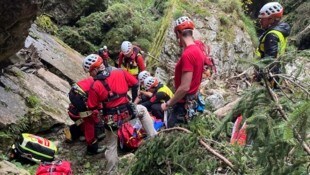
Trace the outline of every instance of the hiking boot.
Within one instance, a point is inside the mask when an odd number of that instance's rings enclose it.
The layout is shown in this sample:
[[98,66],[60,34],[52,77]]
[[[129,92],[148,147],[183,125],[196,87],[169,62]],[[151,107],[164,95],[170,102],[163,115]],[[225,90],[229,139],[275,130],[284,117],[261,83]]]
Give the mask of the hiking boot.
[[108,148],[105,146],[99,146],[97,150],[95,151],[93,151],[87,150],[86,154],[89,155],[95,155],[103,152]]
[[87,153],[85,154],[89,155],[93,155],[101,153],[106,150],[106,147],[104,146],[99,146],[97,140],[95,142],[90,145],[87,146]]

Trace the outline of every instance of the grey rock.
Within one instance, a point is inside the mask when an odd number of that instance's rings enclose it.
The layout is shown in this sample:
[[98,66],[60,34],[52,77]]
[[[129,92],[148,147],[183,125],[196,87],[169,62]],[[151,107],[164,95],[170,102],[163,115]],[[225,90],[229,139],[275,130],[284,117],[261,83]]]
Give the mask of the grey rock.
[[64,43],[55,37],[46,33],[39,32],[35,24],[33,24],[30,30],[33,36],[34,35],[38,37],[35,39],[30,36],[28,36],[25,42],[25,47],[27,48],[33,45],[36,49],[40,58],[55,69],[57,70],[58,76],[61,76],[61,78],[66,79],[70,81],[75,82],[87,76],[82,67],[82,62],[84,57]]
[[206,99],[206,103],[207,109],[210,109],[212,111],[216,110],[224,106],[225,105],[225,101],[222,95],[218,93],[216,93],[212,95],[207,97]]
[[27,171],[23,169],[18,167],[12,163],[5,160],[1,160],[3,161],[0,161],[0,175],[29,175],[31,174]]
[[[7,125],[14,123],[15,123],[24,116],[27,112],[28,111],[23,98],[17,94],[13,93],[8,86],[7,88],[0,87],[0,129],[2,129]],[[4,79],[5,78],[1,77],[1,83],[3,78]]]

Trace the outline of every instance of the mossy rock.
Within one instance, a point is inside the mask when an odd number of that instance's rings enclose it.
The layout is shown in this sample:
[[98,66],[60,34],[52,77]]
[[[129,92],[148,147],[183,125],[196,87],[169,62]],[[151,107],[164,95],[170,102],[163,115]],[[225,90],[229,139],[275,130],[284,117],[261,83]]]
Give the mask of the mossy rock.
[[58,29],[57,25],[54,24],[54,23],[49,16],[43,14],[43,15],[38,16],[35,21],[35,22],[39,28],[40,28],[46,32],[52,34],[57,34]]

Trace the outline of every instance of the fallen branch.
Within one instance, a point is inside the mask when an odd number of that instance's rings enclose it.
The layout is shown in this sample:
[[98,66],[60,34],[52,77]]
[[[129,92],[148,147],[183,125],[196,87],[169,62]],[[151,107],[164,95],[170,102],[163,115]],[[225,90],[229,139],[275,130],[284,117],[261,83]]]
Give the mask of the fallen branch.
[[200,138],[199,143],[202,145],[211,153],[215,156],[217,157],[221,160],[231,168],[232,168],[233,171],[238,172],[238,168],[237,170],[234,165],[225,157],[219,153],[206,143],[201,139]]
[[[206,143],[201,139],[199,139],[199,143],[208,151],[215,156],[221,160],[230,167],[231,167],[233,171],[238,172],[238,169],[225,157],[212,148],[211,146]],[[193,133],[191,131],[185,128],[179,127],[175,127],[166,129],[160,131],[160,133],[163,132],[178,131],[182,131],[189,134],[189,133]]]
[[174,127],[172,128],[164,129],[160,131],[159,132],[159,133],[164,132],[176,131],[177,130],[182,131],[188,133],[193,133],[191,131],[185,128],[179,127]]
[[227,79],[228,80],[235,79],[233,78],[238,78],[247,73],[250,69],[249,67],[248,69],[239,74],[235,76],[233,76]]
[[271,75],[271,77],[281,77],[291,82],[295,85],[297,86],[305,92],[308,94],[306,95],[310,95],[310,94],[307,89],[306,89],[302,86],[293,80],[289,77],[279,74],[273,74],[275,75]]

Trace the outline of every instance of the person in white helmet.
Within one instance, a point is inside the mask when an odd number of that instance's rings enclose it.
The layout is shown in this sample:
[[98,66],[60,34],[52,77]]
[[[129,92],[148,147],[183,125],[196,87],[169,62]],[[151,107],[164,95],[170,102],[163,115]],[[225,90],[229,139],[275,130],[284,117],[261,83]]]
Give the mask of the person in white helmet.
[[145,70],[141,72],[140,72],[138,76],[139,84],[140,84],[140,88],[138,94],[138,95],[135,100],[134,102],[135,104],[139,104],[149,100],[150,98],[153,94],[150,92],[146,91],[144,84],[144,80],[148,77],[152,75],[147,71]]
[[146,69],[144,60],[141,50],[138,46],[134,45],[130,42],[128,41],[124,41],[121,46],[121,52],[119,56],[119,62],[118,66],[126,70],[132,75],[136,77],[138,76],[138,74]]
[[[125,70],[135,77],[138,78],[138,74],[146,69],[146,68],[143,56],[142,57],[141,49],[137,46],[133,45],[132,43],[128,41],[124,41],[121,46],[121,51],[119,55],[118,62],[118,67],[123,69]],[[134,102],[138,94],[138,89],[133,89],[131,90],[132,94],[132,101]]]
[[161,109],[161,104],[166,102],[172,98],[173,96],[173,92],[165,85],[159,82],[159,81],[156,77],[148,76],[144,81],[144,86],[147,91],[150,92],[151,96],[151,97],[149,100],[142,103],[140,104],[147,108],[149,112],[151,112],[153,116],[154,116],[158,119],[163,119],[164,115],[164,112],[162,108]]
[[[262,59],[267,58],[271,58],[275,59],[284,54],[286,48],[287,42],[287,38],[290,33],[290,26],[286,23],[280,21],[283,16],[284,8],[277,2],[269,2],[260,9],[258,17],[261,27],[265,31],[259,38],[259,46],[256,52],[257,56]],[[279,64],[275,64],[270,67],[270,71],[276,74],[281,72],[281,67]],[[257,81],[261,81],[261,70],[257,69],[255,77]],[[276,84],[273,79],[270,79],[271,86],[276,88]],[[279,81],[278,77],[274,80]]]
[[126,123],[134,117],[138,117],[141,122],[144,129],[149,137],[154,137],[157,133],[153,125],[153,121],[146,108],[141,105],[136,105],[136,109],[133,109],[132,105],[129,104],[129,100],[127,96],[127,92],[130,88],[135,86],[138,87],[138,80],[126,71],[122,69],[118,69],[111,67],[105,67],[102,59],[99,55],[91,54],[84,59],[83,66],[84,70],[94,77],[94,82],[88,93],[87,105],[90,110],[96,109],[100,106],[103,105],[102,116],[105,126],[106,139],[105,137],[107,149],[105,152],[105,156],[107,160],[106,170],[107,174],[112,174],[116,172],[118,161],[118,155],[117,150],[118,136],[116,131]]

